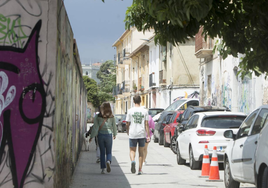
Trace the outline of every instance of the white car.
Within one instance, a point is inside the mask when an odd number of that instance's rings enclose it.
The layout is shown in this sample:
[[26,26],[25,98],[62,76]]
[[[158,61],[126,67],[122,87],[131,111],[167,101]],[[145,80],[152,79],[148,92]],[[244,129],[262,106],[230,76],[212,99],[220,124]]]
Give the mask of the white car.
[[[267,185],[267,148],[267,128],[263,129],[268,124],[268,105],[264,105],[253,111],[244,121],[235,135],[232,131],[226,131],[224,134],[226,138],[230,138],[233,140],[229,144],[226,149],[226,153],[224,157],[224,180],[226,188],[239,188],[240,182],[244,183],[248,183],[257,184],[257,178],[259,183],[261,181],[261,177],[265,172],[266,174],[265,180]],[[258,147],[257,155],[256,153],[257,145]],[[261,131],[265,129],[265,133]],[[264,187],[259,185],[258,185],[258,187]],[[260,135],[262,136],[259,141]],[[264,149],[266,144],[266,150]],[[262,134],[266,134],[264,136]]]
[[[184,110],[189,106],[199,106],[199,99],[195,98],[182,98],[184,99],[180,99],[174,102],[163,111],[173,111]],[[159,118],[162,113],[163,112],[159,113],[153,117],[153,121],[156,122],[157,122]]]
[[263,187],[267,188],[268,186],[268,144],[267,140],[268,136],[268,126],[265,126],[261,131],[259,135],[259,139],[256,151],[255,170],[256,183],[257,187]]
[[223,111],[216,111],[212,112],[202,112],[194,114],[188,121],[184,127],[182,125],[179,129],[180,134],[177,139],[177,163],[180,165],[185,164],[186,160],[189,160],[191,170],[192,169],[200,169],[203,157],[205,145],[208,145],[209,155],[212,156],[213,151],[213,147],[216,146],[217,148],[218,161],[223,162],[224,151],[228,143],[231,139],[230,138],[226,139],[223,135],[224,131],[232,129],[236,132],[243,121],[247,116],[243,113],[236,112],[238,113]]

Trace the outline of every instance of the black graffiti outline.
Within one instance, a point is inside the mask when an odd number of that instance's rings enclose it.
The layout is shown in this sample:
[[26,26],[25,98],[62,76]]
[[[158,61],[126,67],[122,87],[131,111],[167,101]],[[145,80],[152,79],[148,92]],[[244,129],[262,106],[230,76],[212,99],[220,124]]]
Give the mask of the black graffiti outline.
[[1,4],[0,7],[1,7],[8,3],[10,0],[7,0]]
[[[42,15],[42,9],[40,3],[40,2],[35,0],[35,1],[39,8],[40,12],[39,14],[35,14],[31,13],[27,10],[23,4],[23,3],[20,2],[20,0],[16,0],[19,5],[30,15],[36,17],[38,17]],[[29,6],[32,7],[32,4],[28,1],[30,0],[27,0]],[[24,4],[25,2],[25,0],[24,0]]]
[[0,61],[0,69],[2,69],[10,71],[15,73],[18,74],[20,73],[20,69],[16,66],[12,64],[5,62]]
[[32,84],[28,86],[27,86],[23,91],[19,100],[19,109],[21,116],[25,122],[26,122],[30,124],[34,124],[39,122],[42,115],[44,115],[45,109],[45,105],[42,105],[42,108],[40,114],[35,118],[28,118],[24,113],[23,108],[23,104],[24,96],[30,91],[34,91],[33,98],[33,103],[35,99],[35,94],[37,90],[40,94],[42,99],[42,102],[44,102],[46,101],[45,97],[45,93],[43,88],[41,84]]

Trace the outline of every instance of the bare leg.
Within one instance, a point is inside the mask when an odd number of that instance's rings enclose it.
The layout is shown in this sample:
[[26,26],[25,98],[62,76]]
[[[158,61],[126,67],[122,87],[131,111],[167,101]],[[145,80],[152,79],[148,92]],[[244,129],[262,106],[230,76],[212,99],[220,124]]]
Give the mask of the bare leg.
[[130,147],[130,157],[131,161],[135,161],[136,147]]
[[143,162],[144,152],[144,148],[146,147],[139,147],[139,170],[143,169],[142,168]]
[[145,162],[147,156],[147,152],[148,146],[149,143],[145,143],[144,152],[144,157],[143,162]]

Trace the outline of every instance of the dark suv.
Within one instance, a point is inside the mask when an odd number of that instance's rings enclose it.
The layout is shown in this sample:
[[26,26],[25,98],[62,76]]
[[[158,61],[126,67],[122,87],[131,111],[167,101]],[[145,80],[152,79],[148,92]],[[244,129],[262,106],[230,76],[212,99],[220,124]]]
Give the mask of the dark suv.
[[163,111],[156,123],[155,125],[154,136],[154,142],[157,143],[158,141],[159,145],[163,145],[164,141],[164,130],[163,130],[165,126],[169,121],[172,116],[175,112],[176,111]]

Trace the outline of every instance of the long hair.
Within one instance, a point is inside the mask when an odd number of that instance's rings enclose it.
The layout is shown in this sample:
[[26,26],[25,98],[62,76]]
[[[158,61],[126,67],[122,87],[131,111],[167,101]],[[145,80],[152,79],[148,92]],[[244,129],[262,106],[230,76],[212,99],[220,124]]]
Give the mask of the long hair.
[[100,112],[98,116],[99,117],[107,118],[111,118],[114,117],[112,113],[111,107],[110,104],[111,103],[105,102],[104,101],[100,107]]

